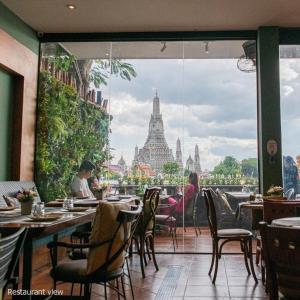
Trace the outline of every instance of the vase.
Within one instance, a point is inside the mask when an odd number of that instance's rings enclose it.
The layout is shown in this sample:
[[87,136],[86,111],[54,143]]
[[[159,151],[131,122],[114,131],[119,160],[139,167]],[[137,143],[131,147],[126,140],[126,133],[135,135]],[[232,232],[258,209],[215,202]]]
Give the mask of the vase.
[[33,200],[28,200],[30,201],[21,202],[21,215],[30,215],[32,210]]

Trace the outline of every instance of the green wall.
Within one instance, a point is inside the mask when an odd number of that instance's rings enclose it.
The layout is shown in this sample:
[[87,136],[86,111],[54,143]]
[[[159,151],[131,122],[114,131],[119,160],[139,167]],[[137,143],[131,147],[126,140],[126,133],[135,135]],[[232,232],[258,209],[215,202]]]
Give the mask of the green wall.
[[5,6],[0,2],[0,28],[1,28],[17,40],[35,53],[37,54],[39,51],[39,42],[36,35],[36,32],[13,13]]
[[10,180],[10,164],[11,160],[10,153],[12,138],[12,125],[13,103],[13,98],[14,78],[12,75],[1,69],[0,70],[0,108],[1,106],[0,115],[0,167],[0,181]]
[[[12,179],[10,177],[11,150],[12,136],[12,127],[13,121],[12,116],[13,112],[14,92],[14,76],[6,72],[0,67],[0,181]],[[6,32],[15,39],[33,52],[37,54],[39,53],[39,43],[34,30],[33,30],[5,6],[0,2],[0,28]]]

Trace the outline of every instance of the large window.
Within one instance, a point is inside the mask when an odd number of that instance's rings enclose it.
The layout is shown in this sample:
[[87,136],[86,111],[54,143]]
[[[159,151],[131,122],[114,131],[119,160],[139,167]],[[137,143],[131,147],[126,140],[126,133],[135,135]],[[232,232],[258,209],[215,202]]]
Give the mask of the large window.
[[[49,186],[53,185],[52,197],[59,197],[58,193],[68,192],[69,183],[81,160],[88,158],[98,165],[97,176],[101,186],[111,186],[106,189],[113,193],[141,194],[147,186],[159,185],[162,189],[162,203],[180,203],[173,213],[177,221],[179,245],[176,251],[199,251],[197,242],[190,242],[189,237],[195,237],[194,224],[206,225],[204,202],[199,187],[212,187],[215,192],[216,204],[220,217],[225,215],[223,227],[236,225],[233,215],[239,201],[246,199],[238,197],[237,192],[249,193],[257,191],[258,182],[257,157],[256,75],[254,61],[245,54],[245,45],[255,51],[255,43],[251,41],[210,41],[176,42],[162,41],[160,42],[68,43],[43,45],[41,88],[41,97],[39,125],[37,160],[40,171],[40,184],[49,194]],[[173,244],[163,239],[157,245],[158,250],[173,251]],[[196,222],[194,201],[198,191],[200,196]],[[47,115],[51,121],[51,128],[47,128],[43,122],[48,120]],[[170,208],[160,212],[166,214],[170,213]],[[196,182],[189,173],[196,173]],[[45,130],[52,135],[45,136]],[[166,232],[166,240],[170,238]],[[68,156],[61,154],[68,152]]]

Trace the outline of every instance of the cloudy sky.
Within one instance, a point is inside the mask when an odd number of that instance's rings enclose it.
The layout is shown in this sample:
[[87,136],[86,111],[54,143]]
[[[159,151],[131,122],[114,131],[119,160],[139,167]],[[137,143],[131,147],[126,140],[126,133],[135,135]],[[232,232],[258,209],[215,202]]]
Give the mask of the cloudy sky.
[[[122,154],[128,166],[132,163],[135,146],[142,147],[146,140],[149,121],[152,110],[152,101],[157,88],[161,106],[161,112],[163,116],[166,139],[175,156],[176,141],[179,136],[182,143],[183,158],[185,162],[189,154],[194,155],[194,147],[198,143],[202,168],[211,170],[227,155],[235,156],[238,160],[257,156],[257,136],[256,73],[243,73],[236,68],[237,59],[188,59],[184,60],[168,59],[140,59],[138,60],[127,60],[135,69],[138,75],[130,82],[117,78],[111,78],[110,83],[103,91],[104,98],[110,99],[110,111],[113,116],[111,142],[115,164]],[[284,152],[294,156],[300,152],[296,132],[300,122],[300,115],[297,103],[300,90],[298,75],[300,71],[300,63],[294,60],[283,60],[281,64],[281,85],[282,100]]]

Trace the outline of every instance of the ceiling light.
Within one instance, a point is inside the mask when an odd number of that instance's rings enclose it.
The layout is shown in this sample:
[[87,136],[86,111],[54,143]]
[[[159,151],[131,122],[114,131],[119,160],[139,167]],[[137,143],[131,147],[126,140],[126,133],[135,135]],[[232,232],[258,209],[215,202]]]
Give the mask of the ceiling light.
[[77,7],[73,4],[67,4],[66,7],[71,10],[77,9],[75,8]]

